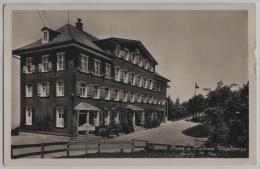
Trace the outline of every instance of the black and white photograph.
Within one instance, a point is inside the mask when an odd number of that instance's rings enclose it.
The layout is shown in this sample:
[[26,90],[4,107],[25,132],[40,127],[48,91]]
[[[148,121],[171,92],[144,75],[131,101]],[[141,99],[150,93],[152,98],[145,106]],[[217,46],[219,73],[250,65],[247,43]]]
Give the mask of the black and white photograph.
[[45,159],[107,159],[111,158],[144,159],[180,158],[185,159],[199,158],[240,159],[249,159],[250,150],[249,141],[255,137],[249,137],[251,118],[249,107],[249,94],[251,83],[249,70],[252,66],[249,62],[250,49],[249,44],[249,10],[139,10],[111,10],[71,9],[53,10],[53,9],[12,10],[10,18],[11,32],[10,52],[11,70],[10,78],[11,112],[4,112],[10,115],[10,136],[9,157],[12,161],[24,159],[36,160]]

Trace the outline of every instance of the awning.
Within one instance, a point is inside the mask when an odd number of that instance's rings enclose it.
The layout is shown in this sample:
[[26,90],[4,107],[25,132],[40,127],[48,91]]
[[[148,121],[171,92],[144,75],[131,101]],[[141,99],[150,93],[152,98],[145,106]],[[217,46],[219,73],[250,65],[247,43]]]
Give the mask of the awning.
[[75,105],[74,110],[79,110],[77,111],[83,110],[88,110],[97,111],[101,110],[96,107],[90,104],[85,102],[82,102],[80,103],[76,106]]
[[127,105],[126,108],[129,109],[136,111],[143,111],[145,110],[141,108],[133,105]]

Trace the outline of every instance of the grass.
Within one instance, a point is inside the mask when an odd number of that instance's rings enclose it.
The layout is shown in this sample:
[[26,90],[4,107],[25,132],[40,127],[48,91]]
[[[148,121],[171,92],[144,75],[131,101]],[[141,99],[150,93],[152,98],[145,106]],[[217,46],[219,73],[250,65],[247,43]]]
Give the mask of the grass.
[[193,137],[208,137],[208,135],[209,127],[207,125],[203,124],[198,124],[200,125],[197,125],[193,127],[187,129],[183,131],[183,134]]

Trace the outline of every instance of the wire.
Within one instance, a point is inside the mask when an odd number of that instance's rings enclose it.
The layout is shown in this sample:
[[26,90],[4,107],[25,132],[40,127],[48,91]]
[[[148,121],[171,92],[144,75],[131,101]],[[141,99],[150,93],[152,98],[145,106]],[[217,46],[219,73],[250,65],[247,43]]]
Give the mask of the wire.
[[37,11],[37,13],[39,16],[43,24],[43,26],[45,26],[45,22],[40,12],[41,11]]
[[48,25],[52,30],[52,27],[48,19],[47,15],[45,11],[42,11],[42,13],[44,17],[45,18]]

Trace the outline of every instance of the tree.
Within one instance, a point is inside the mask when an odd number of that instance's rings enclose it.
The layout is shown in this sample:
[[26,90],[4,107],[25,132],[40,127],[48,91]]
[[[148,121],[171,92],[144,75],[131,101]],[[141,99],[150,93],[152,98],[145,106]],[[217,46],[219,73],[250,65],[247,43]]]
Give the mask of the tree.
[[248,83],[241,88],[233,91],[231,90],[234,85],[224,85],[223,82],[219,82],[215,90],[209,92],[206,99],[206,110],[205,108],[206,119],[205,123],[209,125],[211,130],[210,129],[208,143],[213,145],[218,144],[233,145],[248,146],[248,110],[249,112],[248,105]]
[[195,116],[199,113],[203,112],[205,107],[205,99],[203,95],[199,94],[200,95],[196,95],[189,99],[186,105],[185,106],[186,111],[191,115],[195,115]]

